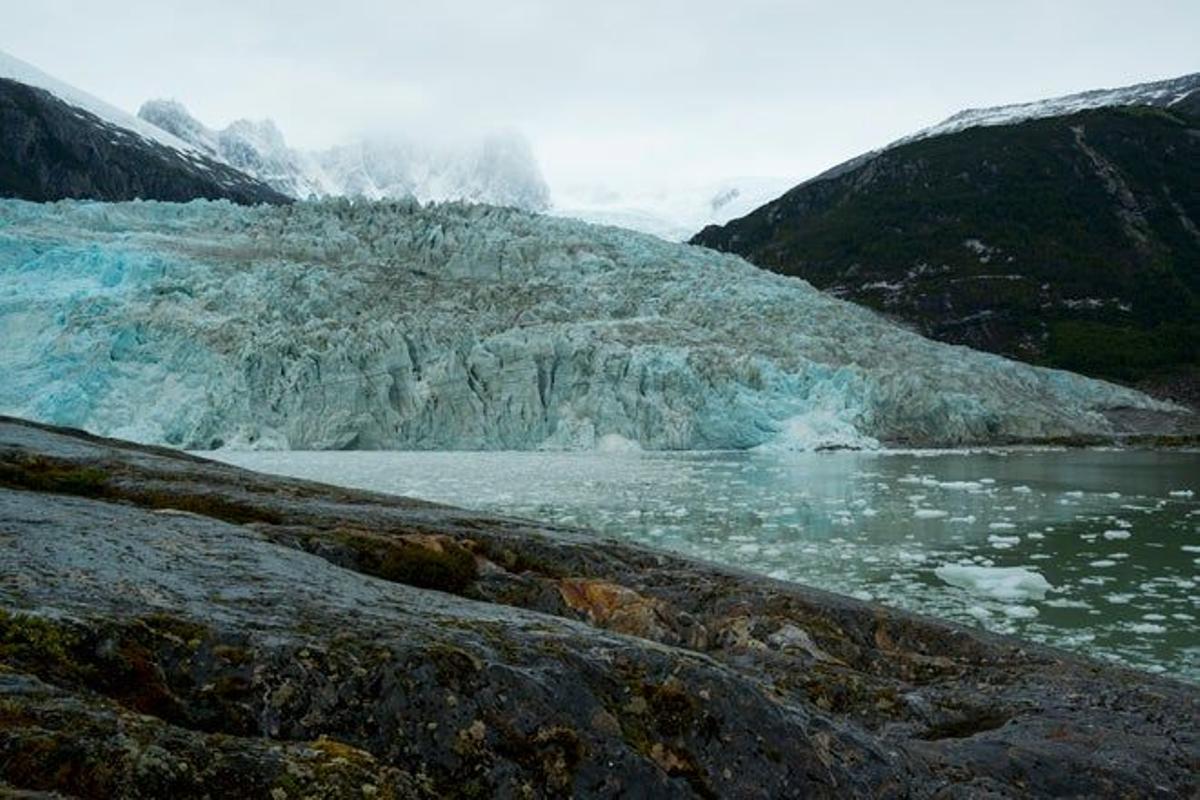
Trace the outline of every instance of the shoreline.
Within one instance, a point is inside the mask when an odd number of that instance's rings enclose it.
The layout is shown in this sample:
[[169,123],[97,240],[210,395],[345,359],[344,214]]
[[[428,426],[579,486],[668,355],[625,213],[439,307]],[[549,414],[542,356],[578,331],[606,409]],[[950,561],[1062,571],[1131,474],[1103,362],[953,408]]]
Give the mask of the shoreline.
[[[29,756],[38,741],[97,755],[70,775],[119,794],[161,786],[136,770],[103,769],[104,761],[132,765],[150,743],[168,753],[175,796],[199,796],[198,776],[229,777],[263,789],[335,791],[356,781],[402,796],[510,792],[527,785],[534,794],[697,796],[964,796],[970,793],[1188,796],[1198,789],[1194,766],[1200,758],[1200,690],[1196,686],[928,617],[567,529],[391,496],[254,473],[165,448],[145,447],[5,418],[0,420],[0,516],[6,535],[0,668],[0,779],[14,788],[72,792]],[[138,726],[141,744],[112,740],[113,724]],[[244,758],[225,759],[232,736]]]

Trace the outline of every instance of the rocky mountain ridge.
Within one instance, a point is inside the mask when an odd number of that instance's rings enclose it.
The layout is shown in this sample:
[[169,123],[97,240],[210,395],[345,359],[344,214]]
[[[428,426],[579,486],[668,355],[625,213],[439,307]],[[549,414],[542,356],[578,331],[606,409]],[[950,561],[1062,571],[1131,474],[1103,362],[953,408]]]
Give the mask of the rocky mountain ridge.
[[138,118],[161,128],[296,199],[344,196],[369,200],[415,198],[423,202],[457,200],[543,211],[550,206],[549,192],[528,142],[515,132],[499,132],[455,144],[433,144],[406,137],[366,137],[323,150],[309,152],[290,148],[273,120],[237,120],[221,130],[212,130],[196,119],[178,101],[152,100],[142,105]]

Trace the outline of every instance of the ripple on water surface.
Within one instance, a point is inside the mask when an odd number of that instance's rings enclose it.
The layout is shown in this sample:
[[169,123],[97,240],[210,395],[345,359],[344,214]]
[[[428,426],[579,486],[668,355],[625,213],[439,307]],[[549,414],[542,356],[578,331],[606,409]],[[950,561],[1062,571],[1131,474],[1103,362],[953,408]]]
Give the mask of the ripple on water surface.
[[1200,681],[1200,504],[1200,452],[1017,450],[1013,451],[862,453],[709,453],[665,454],[370,452],[219,452],[216,457],[249,468],[574,525],[815,586],[900,606]]

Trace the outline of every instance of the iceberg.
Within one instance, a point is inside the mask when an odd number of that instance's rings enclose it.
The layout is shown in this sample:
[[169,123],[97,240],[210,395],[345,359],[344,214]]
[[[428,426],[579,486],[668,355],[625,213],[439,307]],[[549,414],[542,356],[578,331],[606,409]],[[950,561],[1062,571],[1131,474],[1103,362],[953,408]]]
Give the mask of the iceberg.
[[736,257],[628,231],[504,208],[460,203],[422,205],[413,200],[350,203],[339,199],[275,207],[200,201],[190,203],[0,202],[0,412],[135,440],[189,448],[400,449],[612,449],[616,442],[647,449],[807,449],[887,443],[953,445],[1112,432],[1105,411],[1115,408],[1171,409],[1133,390],[927,340],[862,308],[821,293],[802,280],[767,273]]
[[935,575],[944,582],[972,593],[1002,601],[1042,600],[1053,588],[1041,573],[1021,567],[993,567],[970,565],[944,565],[935,569]]

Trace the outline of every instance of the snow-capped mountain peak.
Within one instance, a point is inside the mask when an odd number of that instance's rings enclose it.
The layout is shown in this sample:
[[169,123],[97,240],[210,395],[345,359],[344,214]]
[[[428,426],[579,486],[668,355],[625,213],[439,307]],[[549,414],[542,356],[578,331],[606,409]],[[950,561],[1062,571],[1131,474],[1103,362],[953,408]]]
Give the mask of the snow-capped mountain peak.
[[183,104],[174,100],[159,99],[145,102],[138,112],[138,119],[148,123],[213,156],[220,156],[216,133],[192,116]]
[[222,130],[213,130],[198,120],[179,101],[158,99],[145,102],[138,113],[140,118],[179,137],[198,149],[230,165],[259,179],[279,192],[298,199],[337,193],[329,184],[319,166],[310,156],[289,148],[282,133],[272,120],[237,120]]
[[252,175],[284,194],[301,199],[326,196],[361,197],[372,200],[413,196],[422,201],[463,200],[540,211],[549,207],[549,191],[528,141],[514,132],[493,133],[456,145],[434,144],[403,137],[361,139],[320,151],[303,151],[289,147],[282,132],[272,120],[237,120],[221,130],[210,129],[191,115],[181,103],[171,100],[152,100],[144,104],[138,115],[226,163]]
[[82,91],[13,56],[0,52],[0,96],[6,111],[0,134],[0,195],[43,201],[77,198],[108,200],[152,199],[184,202],[197,197],[228,199],[240,203],[286,203],[289,198],[213,155],[199,135],[191,142]]
[[1067,115],[1098,108],[1136,105],[1166,107],[1179,103],[1200,90],[1200,72],[1175,78],[1111,89],[1100,89],[1036,101],[985,108],[967,109],[959,112],[939,123],[900,140],[897,144],[956,132],[974,127],[1005,125],[1033,119]]

